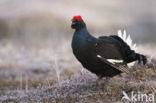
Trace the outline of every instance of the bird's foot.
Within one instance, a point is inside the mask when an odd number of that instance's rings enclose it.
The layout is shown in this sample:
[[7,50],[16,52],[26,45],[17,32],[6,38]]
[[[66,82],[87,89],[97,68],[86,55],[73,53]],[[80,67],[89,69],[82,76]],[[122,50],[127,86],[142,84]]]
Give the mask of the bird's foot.
[[97,85],[107,85],[109,83],[110,77],[106,77],[104,78],[98,78],[97,81]]

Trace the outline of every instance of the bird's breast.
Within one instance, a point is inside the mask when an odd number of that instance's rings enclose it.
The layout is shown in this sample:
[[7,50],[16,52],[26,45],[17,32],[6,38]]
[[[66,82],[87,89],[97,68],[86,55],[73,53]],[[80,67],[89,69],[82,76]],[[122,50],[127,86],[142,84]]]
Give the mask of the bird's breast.
[[76,38],[75,40],[72,40],[72,49],[74,54],[79,61],[87,61],[88,58],[90,58],[90,55],[92,58],[91,54],[92,55],[94,51],[93,49],[95,49],[93,47],[93,43],[86,41],[88,40],[84,40],[80,39],[82,40]]

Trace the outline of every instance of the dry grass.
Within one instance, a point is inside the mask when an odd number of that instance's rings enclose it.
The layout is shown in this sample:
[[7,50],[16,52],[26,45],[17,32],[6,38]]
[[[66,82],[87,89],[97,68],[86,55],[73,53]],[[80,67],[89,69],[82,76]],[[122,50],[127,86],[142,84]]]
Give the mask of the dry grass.
[[[102,102],[109,103],[121,103],[122,93],[122,91],[127,91],[125,92],[130,93],[132,91],[136,92],[140,91],[144,93],[151,93],[156,94],[155,89],[156,91],[156,76],[155,78],[156,73],[155,69],[156,69],[155,65],[156,59],[152,59],[152,62],[149,63],[145,66],[141,66],[137,64],[134,65],[132,74],[123,74],[119,76],[116,76],[112,78],[107,82],[104,80],[100,80],[100,82],[98,81],[96,76],[86,70],[81,71],[77,73],[70,79],[54,84],[56,85],[38,87],[38,89],[30,90],[26,92],[22,91],[10,91],[9,93],[5,92],[2,96],[1,100],[4,102],[12,101],[15,102],[38,102],[63,103],[70,103],[68,102],[75,103],[75,102],[82,103],[104,103]],[[123,102],[126,103],[128,102]]]
[[[95,75],[84,69],[82,71],[82,67],[73,56],[71,51],[70,44],[69,40],[65,40],[60,43],[60,45],[57,49],[54,44],[50,46],[37,48],[33,49],[27,49],[27,47],[14,46],[14,44],[9,44],[1,45],[0,55],[1,59],[0,74],[1,79],[0,80],[1,84],[0,85],[0,101],[5,103],[12,102],[27,102],[32,103],[37,102],[41,102],[48,103],[46,102],[55,103],[70,103],[68,102],[75,103],[75,102],[82,103],[104,103],[102,102],[109,103],[120,103],[122,96],[122,91],[126,91],[128,94],[132,91],[140,91],[144,93],[151,93],[156,94],[156,76],[155,78],[156,72],[156,59],[149,56],[149,63],[145,66],[140,65],[136,64],[131,68],[132,74],[124,74],[111,78],[107,83],[105,79],[99,81]],[[56,49],[49,49],[54,47]]]
[[[3,88],[4,90],[9,89],[15,89],[36,88],[39,84],[42,85],[50,85],[57,82],[60,82],[71,77],[74,73],[74,72],[79,70],[78,68],[82,65],[78,64],[77,64],[75,59],[71,52],[70,46],[69,42],[68,42],[64,40],[65,43],[61,42],[59,47],[55,47],[55,46],[54,42],[51,46],[37,47],[18,46],[13,43],[6,43],[0,45],[1,50],[0,51],[0,80],[1,82],[0,87],[1,91]],[[76,68],[73,71],[72,68]],[[71,64],[69,63],[74,62]]]

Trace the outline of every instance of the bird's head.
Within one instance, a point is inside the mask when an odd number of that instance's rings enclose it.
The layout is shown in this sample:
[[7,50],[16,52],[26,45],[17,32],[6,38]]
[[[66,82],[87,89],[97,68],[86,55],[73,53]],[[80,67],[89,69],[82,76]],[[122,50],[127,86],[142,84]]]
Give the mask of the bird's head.
[[73,16],[71,27],[73,29],[79,30],[80,29],[86,26],[85,25],[85,24],[81,16],[79,15],[75,16]]

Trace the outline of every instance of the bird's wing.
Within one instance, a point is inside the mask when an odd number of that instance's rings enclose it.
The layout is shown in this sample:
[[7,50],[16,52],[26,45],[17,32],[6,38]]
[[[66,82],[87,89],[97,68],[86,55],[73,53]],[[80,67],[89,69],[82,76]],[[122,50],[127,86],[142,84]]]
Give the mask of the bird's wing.
[[128,67],[126,66],[128,65],[120,64],[121,63],[114,64],[110,62],[106,59],[102,57],[99,55],[97,55],[98,59],[99,57],[101,61],[102,61],[113,68],[114,68],[122,72],[129,74],[130,72]]
[[123,52],[121,47],[118,42],[119,41],[117,41],[114,39],[110,37],[104,36],[102,37],[100,37],[98,38],[95,46],[96,46],[96,54],[101,56],[107,59],[113,59],[120,60],[124,60],[124,52]]
[[101,59],[102,61],[116,69],[117,69],[122,72],[129,73],[129,71],[125,62],[124,61],[124,54],[120,46],[117,41],[116,41],[110,37],[104,36],[105,37],[100,37],[98,38],[95,46],[96,46],[96,53],[97,57]]

